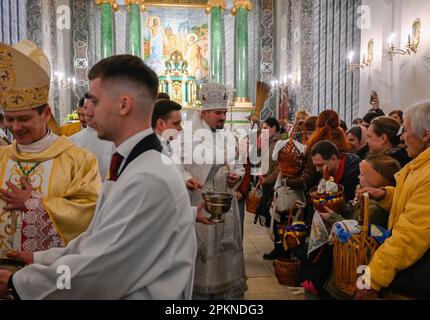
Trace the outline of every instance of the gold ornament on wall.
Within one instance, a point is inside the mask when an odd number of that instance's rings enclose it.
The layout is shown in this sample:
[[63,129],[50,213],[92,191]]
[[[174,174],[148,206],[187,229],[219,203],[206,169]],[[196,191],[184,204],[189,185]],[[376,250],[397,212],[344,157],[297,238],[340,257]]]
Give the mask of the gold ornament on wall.
[[412,30],[412,42],[409,38],[408,43],[408,49],[411,51],[415,53],[417,53],[418,47],[420,43],[421,25],[421,21],[418,17],[414,22]]
[[210,14],[212,8],[221,8],[221,10],[225,10],[226,6],[225,1],[223,0],[209,0],[205,9],[206,14]]
[[99,5],[104,4],[108,4],[112,5],[112,9],[116,12],[117,11],[119,11],[119,7],[117,3],[116,4],[116,0],[96,0],[96,4]]
[[395,47],[394,42],[395,38],[395,34],[393,33],[388,40],[389,46],[385,53],[385,57],[388,61],[392,61],[395,55],[406,55],[410,56],[417,53],[420,42],[421,26],[421,21],[418,17],[414,22],[412,28],[412,34],[408,34],[408,41],[405,49],[397,48]]
[[361,63],[354,63],[354,52],[349,53],[349,57],[348,70],[351,72],[357,69],[363,69],[367,67],[371,67],[373,61],[374,53],[374,40],[370,39],[368,43],[367,55],[365,52],[363,56]]
[[246,10],[251,11],[252,9],[252,4],[250,0],[235,0],[234,5],[234,6],[231,11],[232,15],[236,15],[238,9],[239,10],[241,8],[245,8]]
[[125,0],[125,4],[128,10],[131,5],[139,5],[142,12],[144,12],[146,8],[145,3],[144,5],[145,0]]

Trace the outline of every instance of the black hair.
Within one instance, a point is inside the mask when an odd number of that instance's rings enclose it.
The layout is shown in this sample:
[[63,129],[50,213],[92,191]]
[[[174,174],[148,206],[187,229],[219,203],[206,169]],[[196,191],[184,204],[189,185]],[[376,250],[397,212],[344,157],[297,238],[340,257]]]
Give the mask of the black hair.
[[281,128],[280,127],[279,121],[277,119],[273,118],[269,118],[264,121],[264,123],[265,123],[270,127],[274,127],[275,125],[276,129],[276,132],[280,132]]
[[401,126],[395,120],[391,118],[386,116],[382,116],[372,120],[371,125],[374,133],[378,136],[380,136],[385,133],[388,139],[390,144],[394,147],[400,144],[400,140],[401,132],[399,132]]
[[85,103],[86,98],[87,100],[88,94],[89,93],[85,93],[83,97],[79,100],[78,105],[78,107],[83,108]]
[[376,118],[381,116],[381,115],[375,112],[371,111],[372,112],[368,112],[363,118],[364,122],[365,122],[369,124],[373,121],[372,120]]
[[348,132],[347,130],[347,134],[351,134],[356,137],[357,137],[357,138],[361,143],[362,137],[362,130],[360,126],[356,126],[352,127]]
[[338,125],[345,131],[343,132],[347,132],[348,131],[348,127],[345,121],[344,120],[340,120],[340,124]]
[[403,124],[403,111],[399,110],[394,110],[389,113],[390,118],[393,114],[397,114],[400,119],[402,122]]
[[48,108],[50,106],[47,104],[48,103],[44,104],[38,107],[34,108],[34,110],[36,110],[40,116],[44,111],[44,110]]
[[151,124],[153,129],[156,127],[156,122],[157,124],[158,119],[163,119],[161,120],[167,121],[172,111],[179,111],[183,108],[182,107],[181,105],[171,100],[164,99],[158,100],[157,100],[154,107]]
[[164,99],[169,100],[171,99],[169,95],[170,94],[168,94],[164,92],[159,92],[157,95],[156,100],[159,100]]
[[333,142],[325,140],[324,141],[320,141],[316,143],[312,149],[311,154],[311,156],[316,156],[314,155],[320,154],[324,160],[330,160],[333,155],[334,155],[338,158],[340,158],[340,154],[339,150],[336,145]]
[[89,81],[99,78],[103,81],[110,81],[115,80],[120,82],[123,81],[130,81],[138,85],[146,88],[149,92],[152,98],[155,100],[158,93],[159,84],[159,80],[156,74],[150,67],[145,64],[141,58],[128,54],[120,55],[113,56],[103,59],[92,67],[88,74]]
[[357,118],[353,120],[352,124],[355,125],[360,125],[364,120],[361,118]]

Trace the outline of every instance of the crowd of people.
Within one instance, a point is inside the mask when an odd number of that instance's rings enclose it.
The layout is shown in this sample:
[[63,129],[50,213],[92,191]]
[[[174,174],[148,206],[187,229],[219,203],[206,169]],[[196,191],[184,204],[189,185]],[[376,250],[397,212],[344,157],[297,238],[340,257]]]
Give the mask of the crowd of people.
[[[391,292],[414,298],[430,297],[429,273],[430,221],[426,194],[430,184],[430,101],[409,107],[405,113],[397,109],[386,116],[380,108],[376,92],[372,92],[371,109],[363,118],[354,120],[350,129],[336,112],[328,109],[313,117],[306,111],[298,112],[293,122],[280,123],[275,117],[261,121],[257,150],[268,149],[268,169],[256,176],[254,168],[260,166],[249,158],[243,162],[237,162],[241,141],[226,126],[228,95],[225,85],[210,83],[203,85],[200,91],[201,107],[191,115],[191,133],[185,130],[180,105],[159,91],[158,76],[139,57],[120,55],[104,59],[93,66],[88,74],[89,90],[76,106],[83,129],[71,137],[54,135],[53,118],[49,104],[50,64],[42,50],[27,40],[14,46],[0,44],[2,129],[0,133],[0,206],[0,296],[15,299],[191,299],[218,300],[243,299],[247,289],[243,245],[244,221],[247,199],[258,184],[262,196],[255,213],[255,222],[272,231],[274,248],[261,259],[272,260],[295,258],[301,263],[297,286],[304,287],[306,299],[378,299]],[[344,294],[337,286],[333,266],[333,244],[313,231],[319,220],[328,235],[337,223],[354,220],[363,225],[363,196],[370,197],[368,222],[384,231],[385,237],[370,260],[370,288],[356,290],[353,296]],[[291,223],[292,205],[283,208],[278,201],[292,196],[301,207],[299,219],[308,233],[307,238],[291,248],[284,246],[282,228]],[[204,196],[208,190],[233,196],[221,224],[210,218]],[[340,187],[343,207],[314,206],[312,192],[333,184]],[[58,267],[68,267],[72,284],[65,290],[58,286]],[[26,265],[15,269],[9,267],[17,261]],[[250,136],[243,138],[248,146],[252,145]],[[267,142],[262,138],[267,133]]]
[[[409,298],[429,298],[429,274],[425,269],[429,267],[428,252],[430,245],[428,233],[429,227],[427,211],[428,206],[425,194],[430,181],[428,175],[429,167],[430,102],[425,102],[409,107],[405,113],[396,109],[386,116],[380,108],[372,107],[362,119],[355,119],[350,129],[342,127],[338,114],[332,110],[325,110],[316,117],[308,115],[304,118],[302,112],[298,114],[296,122],[285,124],[284,131],[297,142],[306,145],[300,169],[294,176],[282,170],[282,166],[294,163],[294,157],[280,157],[284,150],[291,152],[285,142],[278,142],[280,146],[272,157],[278,159],[278,163],[273,165],[274,169],[280,168],[277,183],[264,193],[272,200],[264,199],[256,214],[267,216],[267,203],[271,203],[269,211],[275,218],[271,226],[275,234],[273,252],[264,254],[263,258],[268,260],[283,259],[294,257],[300,261],[300,273],[296,284],[304,287],[306,299],[374,299],[386,297]],[[322,219],[329,236],[337,222],[341,222],[344,226],[354,220],[359,225],[363,225],[363,197],[366,192],[369,196],[369,224],[381,228],[386,236],[370,260],[370,290],[356,290],[354,295],[346,294],[337,288],[333,268],[333,244],[328,236],[314,239],[316,214]],[[288,213],[276,211],[277,191],[283,184],[307,196],[303,205],[304,219],[309,228],[309,238],[295,248],[286,248],[282,241],[282,232],[277,224],[287,224]],[[325,205],[323,210],[312,203],[312,189],[329,177],[342,188],[345,204],[342,209],[335,210]]]

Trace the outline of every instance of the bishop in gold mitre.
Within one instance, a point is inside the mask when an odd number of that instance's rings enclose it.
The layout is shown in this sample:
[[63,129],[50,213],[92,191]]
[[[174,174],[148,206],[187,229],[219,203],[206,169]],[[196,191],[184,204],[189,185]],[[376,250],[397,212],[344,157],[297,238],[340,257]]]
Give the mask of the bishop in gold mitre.
[[15,140],[10,146],[0,147],[0,258],[10,251],[35,252],[63,246],[86,230],[93,216],[101,184],[96,157],[88,152],[76,146],[65,136],[59,137],[51,131],[48,123],[54,123],[48,103],[51,70],[50,63],[43,51],[30,41],[25,40],[12,47],[0,42],[0,107],[4,112],[6,128],[12,132]]

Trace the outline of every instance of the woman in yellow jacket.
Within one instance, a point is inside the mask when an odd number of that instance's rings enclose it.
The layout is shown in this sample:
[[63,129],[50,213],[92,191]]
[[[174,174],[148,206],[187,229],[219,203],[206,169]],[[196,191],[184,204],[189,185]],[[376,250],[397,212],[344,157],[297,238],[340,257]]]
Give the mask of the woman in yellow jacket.
[[426,254],[430,247],[430,203],[429,199],[430,185],[430,101],[410,107],[406,112],[404,126],[406,130],[405,139],[408,154],[413,160],[402,169],[396,176],[397,186],[378,189],[364,188],[361,193],[368,192],[371,198],[379,200],[382,208],[390,209],[390,214],[388,226],[393,235],[385,241],[376,251],[369,265],[371,289],[358,291],[355,299],[376,299],[381,289],[389,287],[400,272],[414,265]]

